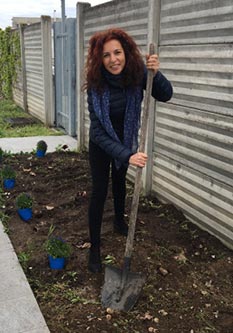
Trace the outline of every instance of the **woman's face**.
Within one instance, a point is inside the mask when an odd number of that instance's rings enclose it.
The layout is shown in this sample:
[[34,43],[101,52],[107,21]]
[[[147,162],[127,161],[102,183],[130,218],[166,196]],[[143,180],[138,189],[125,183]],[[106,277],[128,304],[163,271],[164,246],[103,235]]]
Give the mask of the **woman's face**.
[[120,74],[124,68],[125,66],[126,61],[125,57],[125,53],[120,42],[114,39],[107,42],[103,45],[103,64],[106,70],[115,75]]

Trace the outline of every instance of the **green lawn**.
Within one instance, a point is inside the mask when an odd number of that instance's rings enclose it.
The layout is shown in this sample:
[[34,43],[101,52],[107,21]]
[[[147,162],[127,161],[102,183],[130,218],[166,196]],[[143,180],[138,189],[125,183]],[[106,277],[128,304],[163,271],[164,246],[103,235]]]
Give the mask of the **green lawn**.
[[6,119],[12,118],[16,118],[20,117],[27,118],[31,118],[33,117],[18,106],[12,101],[8,100],[0,99],[0,138],[9,137],[19,137],[36,136],[59,135],[65,134],[63,132],[53,128],[49,128],[45,126],[42,122],[38,121],[38,123],[34,124],[12,127],[10,123]]

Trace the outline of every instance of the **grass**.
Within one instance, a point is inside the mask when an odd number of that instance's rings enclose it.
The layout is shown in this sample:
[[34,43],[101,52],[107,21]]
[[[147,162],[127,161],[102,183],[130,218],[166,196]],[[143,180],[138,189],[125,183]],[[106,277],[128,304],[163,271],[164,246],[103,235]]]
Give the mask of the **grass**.
[[34,118],[28,113],[27,113],[12,101],[8,100],[0,99],[0,138],[9,137],[18,137],[39,136],[60,135],[64,134],[62,132],[56,129],[47,127],[41,122],[39,122],[36,124],[27,125],[23,126],[13,127],[5,120],[8,118],[15,118],[19,117],[28,118]]
[[9,234],[10,231],[8,223],[9,219],[9,216],[5,214],[3,210],[5,207],[5,200],[4,195],[4,191],[0,186],[0,222],[2,222],[3,228],[5,233]]

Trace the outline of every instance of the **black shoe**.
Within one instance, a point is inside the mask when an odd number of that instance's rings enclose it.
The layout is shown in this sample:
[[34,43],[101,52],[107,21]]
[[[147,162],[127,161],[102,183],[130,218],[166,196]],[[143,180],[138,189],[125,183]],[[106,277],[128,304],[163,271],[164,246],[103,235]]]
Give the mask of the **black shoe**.
[[93,272],[94,273],[98,273],[102,271],[102,267],[100,253],[100,248],[98,247],[91,247],[89,252],[89,256],[88,267],[89,271]]
[[123,221],[114,221],[114,232],[115,232],[121,235],[126,236],[128,235],[128,225]]

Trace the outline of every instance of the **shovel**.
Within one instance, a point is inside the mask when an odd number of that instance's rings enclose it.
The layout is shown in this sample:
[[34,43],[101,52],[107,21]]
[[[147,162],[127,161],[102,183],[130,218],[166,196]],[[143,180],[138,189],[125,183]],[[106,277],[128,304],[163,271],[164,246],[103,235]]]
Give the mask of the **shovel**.
[[[112,266],[106,266],[105,271],[105,280],[101,295],[101,300],[103,307],[119,310],[130,311],[138,299],[142,288],[145,282],[145,278],[139,273],[130,272],[131,259],[136,222],[138,207],[142,172],[142,168],[137,167],[135,179],[134,191],[132,200],[131,211],[129,222],[129,227],[122,270]],[[141,128],[139,152],[144,152],[145,150],[146,135],[148,122],[149,106],[153,77],[153,70],[148,71],[147,83],[144,101],[144,107]],[[149,50],[150,55],[154,53],[155,46],[151,42]]]

